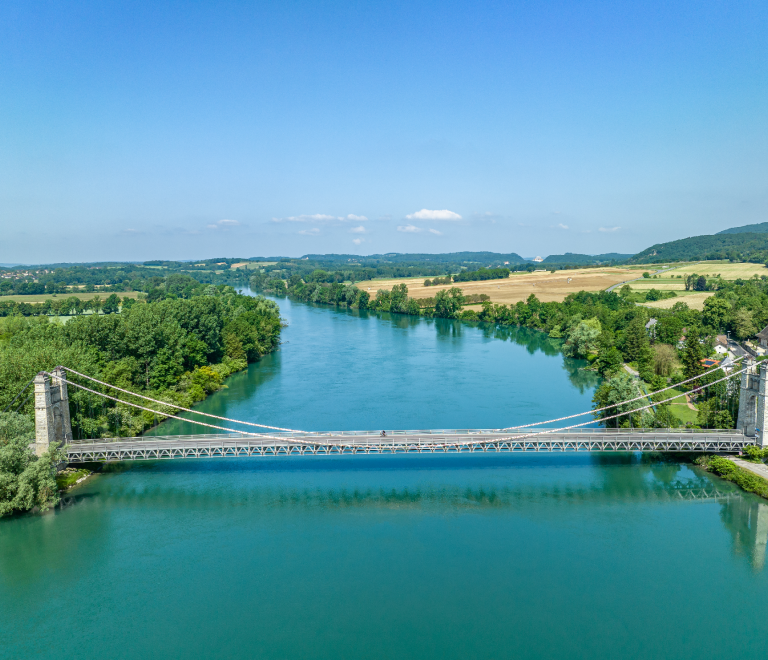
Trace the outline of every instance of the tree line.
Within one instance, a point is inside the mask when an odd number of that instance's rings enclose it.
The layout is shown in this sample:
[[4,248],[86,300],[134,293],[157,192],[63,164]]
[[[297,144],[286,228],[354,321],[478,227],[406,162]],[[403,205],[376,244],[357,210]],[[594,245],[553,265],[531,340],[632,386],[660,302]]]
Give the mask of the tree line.
[[[703,311],[691,310],[685,302],[678,302],[670,309],[652,309],[636,305],[630,288],[624,287],[621,292],[582,292],[571,294],[562,302],[541,302],[533,294],[525,301],[507,305],[484,301],[480,310],[464,308],[468,301],[459,287],[439,291],[426,307],[424,301],[409,297],[406,284],[397,285],[390,291],[380,290],[373,296],[351,284],[306,282],[296,275],[282,284],[284,293],[298,300],[378,311],[491,323],[497,326],[516,326],[545,331],[553,340],[560,340],[566,356],[585,360],[604,380],[595,395],[596,408],[642,395],[644,390],[651,391],[697,376],[702,378],[680,388],[698,408],[696,426],[729,428],[734,425],[738,412],[738,385],[721,383],[702,392],[695,391],[697,386],[715,379],[702,364],[702,359],[714,355],[715,336],[728,332],[738,339],[747,339],[768,323],[768,277],[731,281],[718,280],[718,289],[705,303]],[[597,417],[602,419],[619,411],[624,416],[617,420],[605,420],[607,425],[657,426],[674,427],[683,424],[668,405],[657,406],[651,411],[637,411],[649,402],[640,400],[626,410],[621,408]],[[638,380],[625,371],[626,363],[640,374]]]

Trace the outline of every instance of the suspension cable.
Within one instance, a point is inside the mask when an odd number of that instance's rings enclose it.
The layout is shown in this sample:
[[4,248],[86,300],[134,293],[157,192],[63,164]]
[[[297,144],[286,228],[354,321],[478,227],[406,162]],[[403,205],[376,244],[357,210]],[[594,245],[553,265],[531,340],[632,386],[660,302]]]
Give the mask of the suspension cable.
[[34,381],[34,379],[30,379],[24,386],[17,394],[14,398],[2,412],[7,412],[13,404],[21,395]]
[[[556,429],[549,429],[521,435],[512,435],[502,438],[495,438],[494,442],[502,442],[511,440],[518,441],[543,435],[550,435],[585,426],[594,422],[595,420],[588,421]],[[165,416],[165,413],[158,412],[135,403],[127,402],[91,389],[79,384],[72,382],[70,383],[75,386],[97,395],[120,403]],[[681,395],[676,395],[665,400],[634,409],[628,412],[623,412],[602,418],[601,422],[648,409],[656,405],[661,405],[677,399]],[[332,443],[315,440],[305,440],[291,437],[291,441],[304,444],[338,446],[360,446],[355,443]],[[698,392],[748,370],[749,366],[739,371],[696,388],[691,392]],[[450,444],[468,446],[488,442],[488,439],[474,439],[465,441],[454,441]],[[246,432],[237,431],[237,433],[263,439],[286,440],[286,438]],[[193,420],[181,419],[185,421],[202,426],[226,431],[232,433],[231,429]],[[48,373],[51,377],[63,380],[58,376]]]
[[225,421],[246,425],[294,433],[304,433],[305,431],[266,425],[223,417],[197,410],[187,408],[171,403],[151,398],[110,384],[68,368],[61,367],[67,371],[115,390],[165,406],[173,407],[179,410],[212,418]]
[[[498,440],[518,440],[541,435],[549,435],[576,428],[582,427],[592,423],[597,420],[591,420],[589,421],[552,430],[547,430],[520,436],[511,436],[507,438],[503,438]],[[601,422],[648,409],[660,405],[670,402],[680,397],[679,394],[662,401],[652,403],[648,405],[625,412],[618,413],[598,420]],[[739,371],[712,382],[703,385],[692,390],[694,393],[705,389],[713,385],[726,380],[748,370],[749,366]],[[638,399],[634,399],[625,402],[613,405],[622,405]],[[596,410],[589,412],[597,412]]]
[[[518,426],[507,427],[498,430],[504,431],[527,428],[535,426],[567,420],[585,415],[603,411],[618,406],[634,402],[643,399],[650,399],[651,396],[664,392],[702,377],[707,373],[725,368],[720,366],[711,371],[703,373],[675,384],[623,402],[609,405],[602,408],[595,409],[571,415],[535,423]],[[734,364],[745,357],[742,356],[734,360]],[[737,374],[731,374],[729,377]]]
[[34,392],[33,392],[29,394],[29,395],[22,403],[18,404],[14,410],[14,412],[17,412],[25,406],[34,395]]
[[[137,408],[166,417],[174,417],[171,415],[151,409],[132,402],[124,401],[110,395],[105,394],[89,388],[73,381],[66,380],[66,385],[71,385],[110,400]],[[231,429],[198,421],[181,418],[176,419],[194,424],[226,431],[230,433],[239,433],[250,436],[269,439],[282,439],[275,436],[241,431],[235,431]],[[45,372],[54,379],[65,380],[64,379],[51,373]]]

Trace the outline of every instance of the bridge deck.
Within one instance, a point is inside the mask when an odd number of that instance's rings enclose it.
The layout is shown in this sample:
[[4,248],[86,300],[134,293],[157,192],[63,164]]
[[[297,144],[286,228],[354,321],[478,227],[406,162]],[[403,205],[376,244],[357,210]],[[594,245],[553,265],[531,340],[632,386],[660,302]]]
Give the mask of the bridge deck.
[[482,429],[390,431],[383,438],[378,431],[354,431],[319,433],[272,433],[259,437],[234,433],[230,434],[183,436],[154,436],[75,441],[66,447],[67,459],[72,462],[173,459],[178,458],[233,457],[291,455],[390,454],[399,453],[546,452],[616,452],[639,451],[672,452],[737,452],[755,443],[754,439],[732,430],[628,429],[605,429],[591,428],[558,433],[544,429],[502,432]]

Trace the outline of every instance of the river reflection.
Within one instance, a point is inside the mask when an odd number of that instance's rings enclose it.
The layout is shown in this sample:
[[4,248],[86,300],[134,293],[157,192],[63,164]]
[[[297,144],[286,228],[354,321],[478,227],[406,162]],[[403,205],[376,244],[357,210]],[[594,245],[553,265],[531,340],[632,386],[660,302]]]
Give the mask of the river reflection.
[[743,497],[741,498],[732,498],[722,504],[720,515],[723,524],[732,536],[734,552],[743,555],[748,558],[753,568],[757,571],[761,571],[765,564],[766,545],[768,541],[768,505],[751,497]]
[[[542,520],[556,520],[577,511],[610,506],[712,504],[719,506],[719,519],[731,537],[733,554],[747,558],[754,571],[763,570],[768,536],[768,504],[699,469],[658,455],[624,454],[595,454],[587,456],[465,456],[415,457],[405,456],[237,459],[120,464],[107,465],[89,488],[76,491],[64,499],[61,509],[94,505],[106,515],[114,507],[142,510],[163,509],[213,511],[245,506],[255,511],[334,512],[387,510],[435,515],[471,514],[486,511],[506,512]],[[100,532],[109,533],[109,525],[91,525],[86,543],[98,543]],[[52,537],[46,541],[56,544],[56,554],[66,554],[71,540]],[[29,527],[37,546],[47,537],[46,525]],[[17,562],[34,561],[29,555],[12,553],[0,556]],[[542,472],[560,471],[560,480],[540,479]],[[231,482],[231,487],[221,488],[221,482]],[[130,477],[113,482],[120,474]],[[23,545],[33,541],[24,537]]]

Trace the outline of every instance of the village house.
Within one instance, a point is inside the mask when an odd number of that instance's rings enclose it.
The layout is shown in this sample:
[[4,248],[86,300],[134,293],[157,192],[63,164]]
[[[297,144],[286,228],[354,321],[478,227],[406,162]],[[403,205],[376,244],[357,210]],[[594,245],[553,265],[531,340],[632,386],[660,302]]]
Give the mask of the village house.
[[726,335],[717,335],[715,343],[715,351],[719,354],[723,355],[728,353],[728,340]]
[[768,325],[764,329],[759,332],[756,336],[759,341],[759,346],[764,349],[768,349]]

